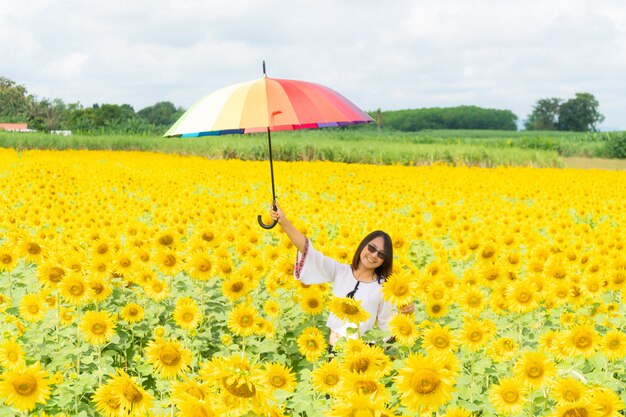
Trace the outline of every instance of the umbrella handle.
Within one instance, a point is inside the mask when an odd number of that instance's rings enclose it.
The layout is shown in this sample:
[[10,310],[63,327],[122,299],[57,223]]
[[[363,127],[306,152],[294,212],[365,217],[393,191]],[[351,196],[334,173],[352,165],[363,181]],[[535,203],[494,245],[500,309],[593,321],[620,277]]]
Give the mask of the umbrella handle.
[[269,224],[265,224],[262,220],[262,215],[258,215],[258,217],[257,219],[260,226],[265,229],[271,229],[275,227],[278,222],[279,221],[275,220],[271,223]]

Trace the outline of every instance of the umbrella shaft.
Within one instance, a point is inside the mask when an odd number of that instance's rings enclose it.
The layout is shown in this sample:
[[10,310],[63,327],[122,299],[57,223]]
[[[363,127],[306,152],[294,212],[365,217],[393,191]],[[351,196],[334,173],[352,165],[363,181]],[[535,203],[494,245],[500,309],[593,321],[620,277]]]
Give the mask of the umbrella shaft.
[[272,192],[273,200],[272,200],[274,208],[276,207],[276,202],[275,187],[274,183],[273,162],[272,155],[271,136],[270,129],[268,126],[267,131],[268,137],[269,155],[271,178]]

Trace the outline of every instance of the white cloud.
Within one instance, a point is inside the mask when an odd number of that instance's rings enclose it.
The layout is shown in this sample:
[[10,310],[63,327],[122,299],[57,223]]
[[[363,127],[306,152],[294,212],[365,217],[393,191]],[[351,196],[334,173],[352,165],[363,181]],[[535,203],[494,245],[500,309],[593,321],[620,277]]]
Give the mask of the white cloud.
[[549,97],[572,98],[576,92],[587,91],[598,97],[607,127],[626,129],[626,114],[622,97],[626,97],[626,5],[620,0],[572,0],[530,1],[492,0],[473,1],[459,0],[392,0],[385,2],[370,0],[219,0],[151,0],[88,2],[80,0],[0,0],[0,57],[0,74],[25,85],[34,95],[84,103],[128,103],[138,109],[166,99],[186,108],[216,88],[261,76],[261,60],[266,59],[269,76],[304,79],[328,85],[367,110],[475,104],[486,107],[511,109],[523,120],[537,99]]

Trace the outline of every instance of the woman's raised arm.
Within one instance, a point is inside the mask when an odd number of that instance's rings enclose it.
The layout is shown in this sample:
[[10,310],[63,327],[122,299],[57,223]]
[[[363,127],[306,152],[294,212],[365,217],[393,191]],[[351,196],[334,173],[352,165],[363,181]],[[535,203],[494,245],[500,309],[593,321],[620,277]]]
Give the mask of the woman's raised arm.
[[303,252],[306,240],[306,238],[289,220],[285,215],[281,208],[277,204],[275,211],[273,206],[270,208],[270,212],[272,219],[277,221],[278,223],[288,236],[296,248],[301,252]]

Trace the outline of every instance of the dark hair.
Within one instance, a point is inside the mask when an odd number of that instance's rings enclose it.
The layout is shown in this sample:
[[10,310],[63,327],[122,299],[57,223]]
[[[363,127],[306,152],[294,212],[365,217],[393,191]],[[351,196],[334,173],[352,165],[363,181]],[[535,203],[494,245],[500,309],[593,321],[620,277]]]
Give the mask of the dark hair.
[[375,269],[379,282],[381,279],[385,280],[392,273],[393,265],[393,246],[391,238],[385,231],[377,230],[367,235],[360,243],[353,257],[352,263],[351,265],[353,270],[357,269],[360,263],[360,254],[369,242],[378,237],[382,237],[384,241],[384,246],[383,251],[385,254],[385,259],[381,265]]

